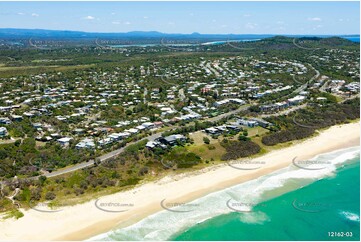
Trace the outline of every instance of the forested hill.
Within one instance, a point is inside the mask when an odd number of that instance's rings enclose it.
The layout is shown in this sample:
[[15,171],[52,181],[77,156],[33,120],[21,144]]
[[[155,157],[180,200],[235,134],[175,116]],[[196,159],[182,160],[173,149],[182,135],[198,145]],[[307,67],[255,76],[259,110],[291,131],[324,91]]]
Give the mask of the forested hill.
[[[60,39],[74,39],[72,40],[81,39],[106,38],[116,38],[145,39],[157,39],[161,38],[184,39],[213,40],[224,40],[247,39],[262,39],[276,36],[273,34],[203,34],[195,32],[190,34],[174,33],[164,33],[156,31],[134,31],[122,33],[109,33],[87,32],[80,31],[58,30],[32,29],[3,28],[0,28],[0,38],[4,39],[9,38],[13,39],[20,38],[18,39],[35,38]],[[310,39],[315,38],[315,35],[285,35],[289,37],[306,38]],[[332,37],[334,35],[316,35],[316,38]],[[359,37],[359,35],[353,35],[341,36],[338,37]]]

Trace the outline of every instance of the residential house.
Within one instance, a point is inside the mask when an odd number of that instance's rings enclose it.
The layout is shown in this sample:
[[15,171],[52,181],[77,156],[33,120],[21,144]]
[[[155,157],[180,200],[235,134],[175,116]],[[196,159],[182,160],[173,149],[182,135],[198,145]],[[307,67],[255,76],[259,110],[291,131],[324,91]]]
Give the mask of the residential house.
[[182,135],[178,134],[174,134],[176,135],[170,135],[165,137],[161,137],[156,140],[157,141],[158,141],[166,145],[171,145],[171,146],[175,145],[179,142],[184,142],[186,141],[186,137]]
[[0,124],[7,124],[5,125],[11,124],[11,120],[10,119],[6,117],[2,117],[1,119],[0,117]]
[[64,147],[68,146],[70,142],[72,139],[73,138],[68,137],[64,137],[59,139],[58,138],[57,142]]
[[6,128],[7,127],[0,127],[0,137],[4,137],[7,136],[8,132]]
[[238,119],[237,122],[238,123],[241,125],[249,127],[256,127],[258,124],[258,122],[253,120],[242,119]]

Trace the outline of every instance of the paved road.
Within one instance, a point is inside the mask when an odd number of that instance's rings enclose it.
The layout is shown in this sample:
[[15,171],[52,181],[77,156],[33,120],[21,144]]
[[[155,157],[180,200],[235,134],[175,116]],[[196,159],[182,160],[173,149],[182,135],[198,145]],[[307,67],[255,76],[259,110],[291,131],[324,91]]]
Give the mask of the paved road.
[[[311,67],[316,73],[313,77],[304,84],[299,87],[290,94],[286,95],[287,96],[291,95],[292,94],[297,94],[307,89],[308,84],[312,83],[315,80],[319,78],[320,74],[320,72],[311,65],[310,65]],[[268,114],[260,115],[261,118],[264,118],[274,116],[285,115],[296,110],[304,108],[308,105],[307,104],[303,104],[301,105],[295,106],[289,109],[283,110],[283,111],[272,114]]]
[[187,98],[186,97],[184,93],[184,89],[182,87],[180,90],[179,88],[179,93],[178,94],[179,98],[183,101]]
[[360,96],[360,93],[356,94],[355,94],[349,97],[348,97],[341,101],[341,103],[342,103],[346,101],[351,99],[358,98],[359,100]]
[[[301,92],[306,90],[308,85],[314,81],[315,80],[319,78],[320,74],[321,73],[317,70],[311,65],[310,65],[312,69],[317,73],[312,77],[307,82],[300,86],[291,93],[284,96],[285,97],[291,96],[291,95],[295,94],[299,94]],[[293,80],[298,83],[301,83],[295,79],[295,76],[293,76]]]
[[[128,143],[127,145],[123,147],[110,152],[98,157],[99,161],[102,162],[114,157],[117,156],[123,152],[124,152],[125,148],[133,144],[135,144],[141,141],[146,139],[150,141],[154,141],[157,138],[161,136],[163,132],[158,132],[160,133],[153,134],[144,138],[140,139],[140,140]],[[88,167],[94,166],[95,162],[94,160],[90,160],[86,162],[79,163],[70,167],[66,167],[66,168],[51,172],[52,173],[43,174],[47,177],[53,177],[61,175],[75,171],[81,169]]]
[[[99,161],[103,162],[122,153],[128,146],[139,142],[143,140],[148,139],[149,141],[153,141],[157,138],[161,136],[164,131],[162,132],[156,133],[141,139],[127,144],[126,146],[110,152],[99,157]],[[49,178],[54,177],[75,171],[81,169],[88,167],[94,166],[94,160],[90,160],[90,161],[77,164],[73,166],[62,169],[45,174],[44,175]],[[216,117],[205,119],[208,121],[214,122],[221,119],[248,109],[250,105],[244,105],[237,109],[227,113],[220,115]],[[262,118],[286,114],[293,111],[306,107],[306,103],[283,111],[278,113],[266,115],[259,116]],[[360,96],[358,94],[346,99],[351,99]],[[315,78],[319,77],[319,72],[316,73]],[[170,127],[166,130],[168,130],[175,127]],[[37,177],[32,178],[36,179]]]
[[330,84],[330,80],[327,81],[318,89],[322,92],[326,92],[326,87],[327,89],[329,82]]
[[14,138],[16,139],[12,138],[10,139],[4,140],[0,140],[0,144],[8,144],[16,142],[17,140],[21,140],[21,141],[24,139],[20,138]]
[[261,118],[265,118],[275,116],[287,115],[289,113],[299,109],[305,108],[307,105],[308,104],[303,104],[301,105],[295,106],[291,108],[283,110],[283,111],[271,114],[265,114],[258,116]]
[[206,121],[208,121],[215,122],[220,120],[224,118],[238,113],[242,111],[244,111],[248,109],[249,109],[250,105],[244,105],[239,108],[235,110],[231,111],[227,113],[222,114],[215,117],[206,119]]
[[[141,141],[146,139],[150,141],[154,141],[156,138],[161,137],[161,136],[164,131],[162,132],[156,133],[141,139],[140,140],[129,143],[124,147],[115,150],[98,157],[99,161],[103,162],[120,154],[124,152],[125,148],[133,144],[135,144]],[[86,162],[79,163],[75,165],[58,170],[54,171],[53,172],[44,174],[44,176],[49,177],[47,178],[54,177],[72,172],[85,168],[89,167],[94,166],[94,160],[90,160]],[[245,105],[243,106],[230,112],[222,114],[216,117],[206,119],[206,121],[209,121],[214,122],[226,117],[248,109],[250,105]],[[175,127],[170,127],[167,130],[174,128]]]
[[206,68],[210,70],[212,73],[213,71],[213,74],[217,77],[221,76],[220,75],[220,73],[210,65],[212,64],[208,62],[206,65]]
[[300,87],[293,91],[294,94],[297,94],[305,90],[306,90],[307,86],[314,81],[319,78],[320,74],[320,72],[311,65],[310,65],[311,67],[316,73],[313,77],[304,84],[300,86]]
[[294,38],[293,41],[293,43],[296,47],[307,50],[317,50],[321,48],[316,48],[304,47],[296,43],[296,38]]
[[286,98],[292,95],[296,94],[296,95],[303,91],[305,91],[307,88],[308,84],[312,83],[315,80],[319,78],[320,74],[320,72],[313,67],[313,66],[309,64],[312,69],[317,73],[312,77],[305,83],[301,83],[300,81],[296,80],[295,75],[292,76],[295,83],[301,84],[303,84],[296,89],[290,93],[283,96],[280,98]]
[[[153,141],[157,138],[161,136],[164,131],[162,132],[156,133],[141,139],[127,144],[126,146],[110,152],[99,157],[99,161],[103,162],[122,153],[128,146],[139,142],[143,140],[148,139],[149,141]],[[53,177],[61,175],[75,171],[83,168],[90,167],[94,165],[94,159],[87,162],[83,162],[70,167],[55,171],[51,173],[45,174],[46,177]],[[248,109],[250,105],[245,105],[233,111],[217,116],[217,117],[206,119],[208,121],[214,122],[221,119]],[[274,116],[284,115],[296,110],[304,108],[308,105],[306,104],[302,104],[280,112],[273,114],[267,114],[259,116],[262,118]],[[350,97],[342,101],[343,102],[349,99],[355,98],[361,96],[358,94]],[[314,76],[318,76],[316,78],[319,76],[319,72]],[[170,127],[166,130],[168,130],[175,127]]]
[[146,96],[147,98],[148,91],[146,87],[144,88],[144,92],[143,96],[144,94],[143,102],[144,104],[147,103]]
[[161,136],[163,132],[158,132],[160,133],[156,133],[141,139],[140,140],[129,143],[124,147],[118,149],[103,155],[99,157],[99,160],[102,162],[108,159],[118,155],[124,151],[126,147],[127,147],[131,145],[147,139],[147,140],[152,141],[153,141],[157,138],[161,137]]
[[[94,166],[94,160],[90,160],[86,162],[79,163],[70,167],[68,167],[49,173],[44,174],[46,177],[51,178],[49,177],[54,177],[72,172],[85,168],[89,167]],[[146,137],[134,142],[129,143],[124,147],[115,150],[103,155],[99,157],[100,162],[103,162],[120,154],[130,145],[137,143],[143,140],[148,139],[149,141],[153,141],[157,138],[161,136],[164,131],[162,132],[156,133]],[[230,112],[219,115],[215,117],[206,119],[205,121],[209,121],[214,122],[218,121],[224,118],[238,113],[246,110],[251,106],[249,105],[244,105],[239,108]],[[310,82],[314,80],[314,79],[318,78],[319,74],[319,73],[315,68],[316,73],[317,74],[308,81]],[[288,112],[292,110],[290,110],[285,110],[285,112]],[[173,128],[174,127],[170,127],[169,129]],[[307,84],[305,84],[306,86],[307,88]]]
[[48,177],[48,178],[57,176],[72,172],[74,171],[88,167],[90,167],[94,165],[94,160],[89,160],[91,161],[79,163],[70,167],[66,167],[66,168],[54,171],[53,172],[44,174],[44,176]]

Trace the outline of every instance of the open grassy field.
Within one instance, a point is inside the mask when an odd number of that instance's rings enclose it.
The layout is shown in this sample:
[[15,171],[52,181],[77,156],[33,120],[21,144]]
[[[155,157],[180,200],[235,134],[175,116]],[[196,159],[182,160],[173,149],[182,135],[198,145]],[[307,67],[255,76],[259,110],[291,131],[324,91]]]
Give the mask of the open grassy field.
[[37,74],[39,73],[51,71],[64,71],[71,70],[84,69],[89,68],[95,66],[94,64],[80,65],[76,65],[62,66],[58,65],[42,66],[5,66],[5,64],[0,64],[0,77],[9,77],[23,75]]
[[259,126],[251,128],[243,128],[248,131],[248,135],[249,137],[253,137],[258,135],[261,136],[267,133],[268,131],[268,130],[263,128]]
[[220,161],[222,155],[226,153],[226,152],[225,148],[222,147],[218,141],[217,143],[213,144],[208,144],[210,145],[205,144],[199,145],[192,145],[188,147],[188,150],[198,155],[204,160],[208,160],[208,161],[212,160],[216,161]]
[[[198,155],[204,160],[209,160],[220,161],[221,156],[226,153],[226,152],[225,148],[221,146],[218,139],[213,139],[205,133],[201,131],[200,131],[190,134],[190,138],[194,139],[194,144],[186,147],[189,151],[194,153]],[[210,140],[210,144],[205,144],[203,140],[204,137],[208,137]]]

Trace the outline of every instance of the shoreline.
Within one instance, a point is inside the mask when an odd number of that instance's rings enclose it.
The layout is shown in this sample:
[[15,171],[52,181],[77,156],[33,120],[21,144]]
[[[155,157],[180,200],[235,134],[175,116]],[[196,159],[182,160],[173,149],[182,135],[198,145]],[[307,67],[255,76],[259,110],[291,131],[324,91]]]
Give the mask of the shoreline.
[[[212,193],[259,177],[288,166],[292,163],[292,158],[309,159],[320,154],[336,150],[360,145],[360,129],[359,122],[334,126],[322,131],[316,136],[291,146],[271,152],[251,160],[261,160],[267,162],[258,169],[248,170],[239,170],[225,164],[203,169],[196,174],[186,173],[172,176],[168,176],[156,181],[140,185],[130,190],[101,197],[99,201],[106,203],[133,204],[122,212],[107,212],[97,208],[97,200],[92,200],[85,203],[63,208],[63,210],[56,212],[40,212],[33,209],[24,211],[24,216],[18,220],[8,219],[0,222],[0,240],[84,240],[106,232],[114,228],[129,226],[150,215],[162,210],[160,203],[164,198],[168,202],[185,203]],[[45,232],[41,229],[46,227]]]

